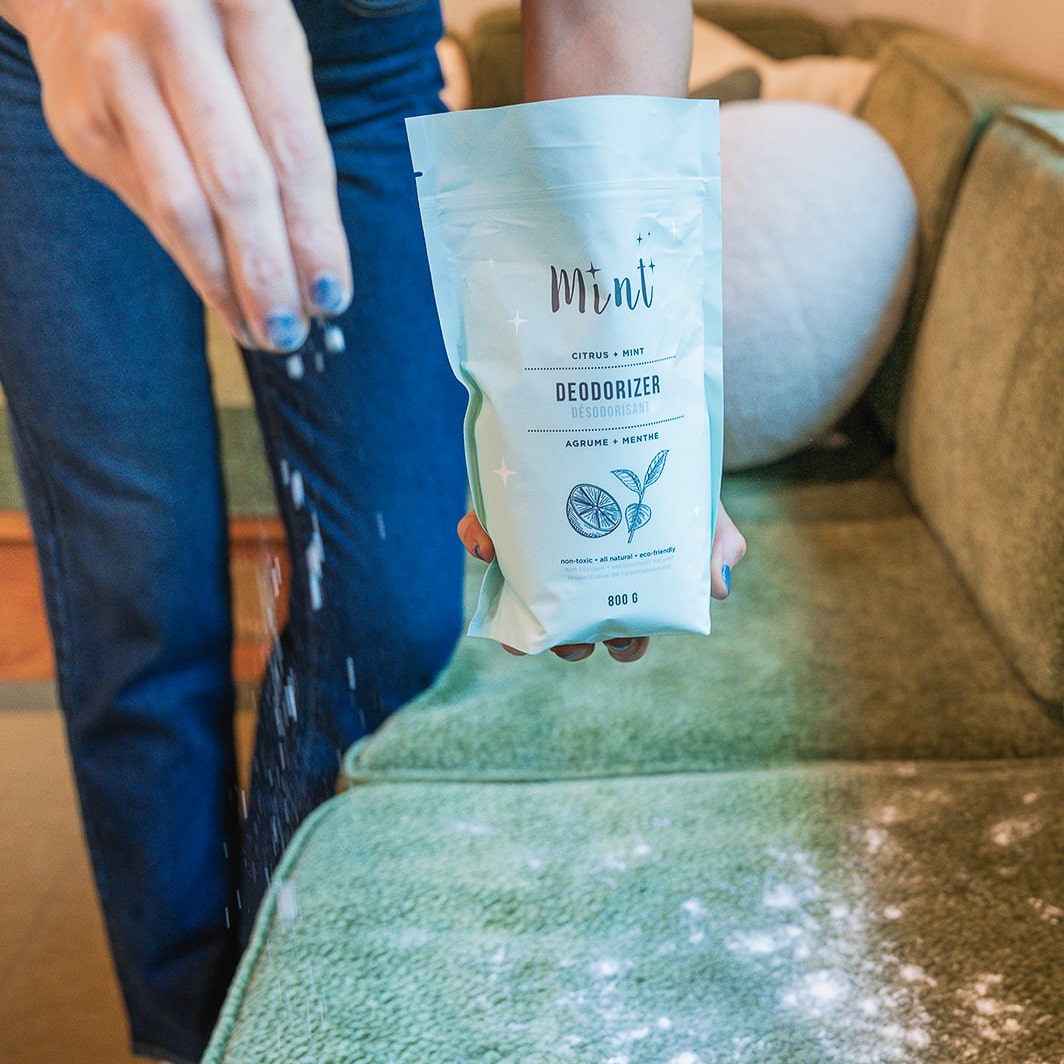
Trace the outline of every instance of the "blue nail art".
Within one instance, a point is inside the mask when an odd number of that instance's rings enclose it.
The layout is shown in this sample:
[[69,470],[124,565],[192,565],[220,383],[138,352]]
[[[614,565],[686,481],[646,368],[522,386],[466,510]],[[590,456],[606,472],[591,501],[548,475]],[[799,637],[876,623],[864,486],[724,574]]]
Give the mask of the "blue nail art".
[[575,650],[563,656],[563,659],[567,661],[576,661],[581,659],[585,656],[585,652],[582,650]]
[[335,275],[324,273],[314,279],[311,288],[311,294],[316,308],[324,314],[338,314],[347,306],[347,295],[343,285]]
[[614,641],[609,644],[609,649],[616,652],[623,652],[629,649],[633,645],[633,640],[630,639],[622,642],[618,642]]
[[726,589],[730,595],[731,585],[730,581],[731,577],[731,569],[729,564],[723,564],[721,570],[721,575],[725,584]]
[[304,341],[307,333],[306,326],[298,316],[288,311],[279,311],[271,314],[267,319],[266,324],[268,337],[273,347],[282,352],[291,352],[300,347]]

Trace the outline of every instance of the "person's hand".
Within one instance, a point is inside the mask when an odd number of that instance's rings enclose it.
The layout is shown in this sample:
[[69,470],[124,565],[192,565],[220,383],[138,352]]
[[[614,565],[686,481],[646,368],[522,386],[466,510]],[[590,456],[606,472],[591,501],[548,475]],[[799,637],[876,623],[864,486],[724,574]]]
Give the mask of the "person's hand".
[[[731,590],[731,570],[747,552],[745,539],[723,507],[719,505],[712,550],[711,569],[711,596],[718,599],[727,599]],[[460,540],[471,555],[489,564],[495,557],[494,545],[475,513],[471,511],[460,520],[457,530]],[[650,645],[647,637],[606,640],[604,645],[615,660],[622,662],[636,661],[643,657]],[[559,645],[551,648],[553,653],[567,661],[583,660],[591,655],[595,645],[587,643]],[[521,655],[520,651],[502,644],[510,654]]]
[[44,112],[57,142],[76,165],[115,191],[149,227],[204,299],[243,344],[278,351],[295,350],[306,338],[308,317],[341,313],[352,297],[351,265],[337,200],[335,168],[312,79],[305,35],[288,0],[0,0],[0,8],[26,36],[42,84]]

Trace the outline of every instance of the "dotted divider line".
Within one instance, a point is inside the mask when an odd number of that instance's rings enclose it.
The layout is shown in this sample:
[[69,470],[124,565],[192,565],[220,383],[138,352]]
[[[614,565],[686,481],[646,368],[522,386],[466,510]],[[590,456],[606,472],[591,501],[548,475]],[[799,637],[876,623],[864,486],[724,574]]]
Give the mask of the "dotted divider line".
[[578,365],[568,366],[526,366],[522,368],[526,371],[584,371],[596,369],[614,369],[620,367],[627,369],[658,364],[675,360],[675,356],[666,356],[661,358],[637,363],[625,363],[621,362],[613,363],[608,360],[589,360]]

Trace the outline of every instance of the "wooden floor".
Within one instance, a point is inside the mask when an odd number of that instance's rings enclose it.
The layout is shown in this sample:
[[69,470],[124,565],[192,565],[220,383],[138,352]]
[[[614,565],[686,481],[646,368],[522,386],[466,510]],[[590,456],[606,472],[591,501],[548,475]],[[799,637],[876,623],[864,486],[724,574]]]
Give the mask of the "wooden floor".
[[[85,848],[61,716],[56,708],[39,704],[42,685],[9,682],[0,683],[0,890],[0,1063],[5,1064],[132,1064],[125,1017]],[[236,729],[242,785],[246,786],[254,714],[246,709],[237,714]],[[18,708],[21,690],[27,691],[27,709]]]

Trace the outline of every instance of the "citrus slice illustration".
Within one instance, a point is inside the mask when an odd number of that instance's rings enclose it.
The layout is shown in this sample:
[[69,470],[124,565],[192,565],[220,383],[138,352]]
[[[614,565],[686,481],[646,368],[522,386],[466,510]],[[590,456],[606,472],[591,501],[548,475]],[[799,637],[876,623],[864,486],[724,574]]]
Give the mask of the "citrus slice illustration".
[[613,532],[620,524],[622,517],[621,508],[613,496],[603,489],[593,484],[581,483],[573,488],[568,497],[566,509],[568,519],[573,528],[581,535],[590,538],[598,538]]

